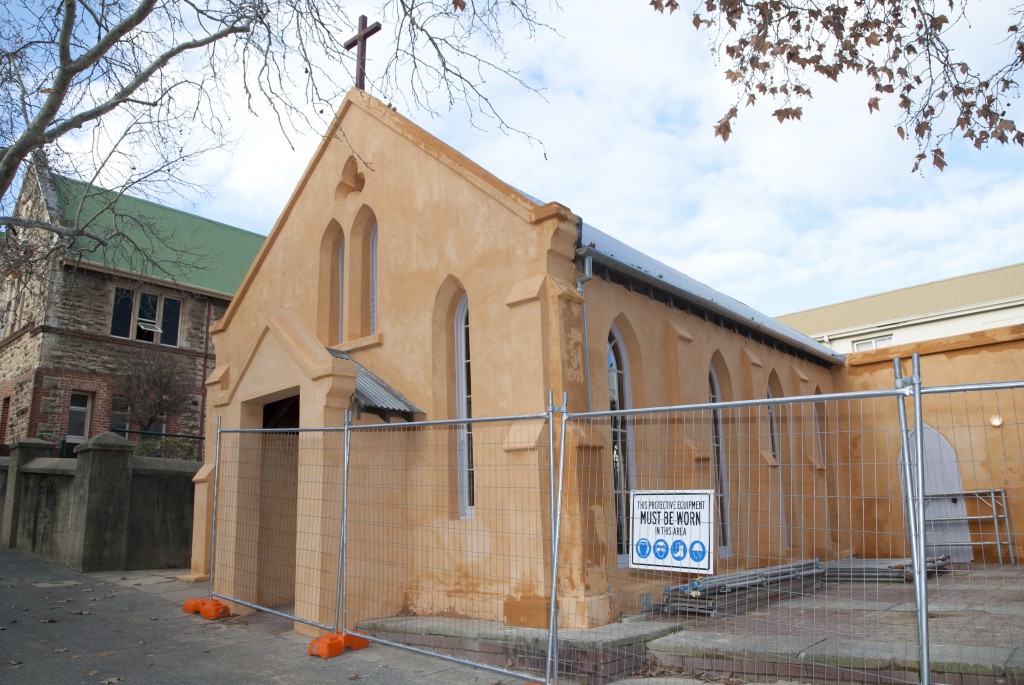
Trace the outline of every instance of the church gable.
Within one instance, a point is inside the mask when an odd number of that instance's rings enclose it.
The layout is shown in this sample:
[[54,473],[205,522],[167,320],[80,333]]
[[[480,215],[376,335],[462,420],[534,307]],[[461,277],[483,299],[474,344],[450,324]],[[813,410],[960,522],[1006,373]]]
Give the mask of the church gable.
[[[517,331],[539,336],[545,300],[538,297],[527,306],[528,314],[490,306],[504,301],[515,284],[529,282],[544,290],[552,262],[559,264],[570,290],[577,217],[558,205],[537,204],[372,98],[355,91],[348,95],[330,132],[315,154],[225,317],[219,322],[215,342],[219,354],[233,358],[246,354],[245,342],[260,334],[253,323],[273,307],[288,307],[321,347],[343,352],[380,377],[414,406],[426,407],[431,414],[448,419],[448,381],[437,377],[435,359],[452,357],[447,351],[454,336],[433,314],[437,298],[451,278],[460,283],[471,309],[480,369],[500,369],[506,361],[522,354]],[[541,374],[531,380],[532,406],[543,400],[544,371],[522,361]]]

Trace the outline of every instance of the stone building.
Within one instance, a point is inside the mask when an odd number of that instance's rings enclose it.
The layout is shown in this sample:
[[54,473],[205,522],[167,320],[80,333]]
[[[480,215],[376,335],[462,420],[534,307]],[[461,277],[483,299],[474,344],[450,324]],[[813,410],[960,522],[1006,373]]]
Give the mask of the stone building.
[[[202,434],[204,405],[203,380],[213,368],[213,350],[208,333],[210,323],[222,315],[263,240],[261,236],[126,195],[121,195],[53,174],[36,163],[27,172],[16,209],[19,215],[66,225],[75,212],[94,217],[92,227],[99,235],[109,230],[114,222],[151,257],[142,262],[133,251],[113,246],[103,249],[85,239],[61,251],[28,278],[18,273],[4,274],[0,296],[0,449],[26,438],[43,438],[62,446],[62,453],[71,457],[74,445],[112,428],[173,434]],[[124,376],[126,360],[159,352],[186,370],[194,380],[195,393],[185,410],[161,417],[152,425],[140,426],[119,394],[119,380]],[[15,250],[50,245],[55,237],[41,229],[9,227],[7,238]]]

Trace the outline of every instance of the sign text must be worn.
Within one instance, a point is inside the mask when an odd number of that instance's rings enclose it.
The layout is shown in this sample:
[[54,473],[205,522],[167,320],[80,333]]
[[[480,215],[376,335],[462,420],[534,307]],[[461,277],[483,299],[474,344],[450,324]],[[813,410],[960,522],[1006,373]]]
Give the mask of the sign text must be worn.
[[631,491],[631,531],[630,568],[640,568],[713,573],[714,490],[696,490],[692,491]]

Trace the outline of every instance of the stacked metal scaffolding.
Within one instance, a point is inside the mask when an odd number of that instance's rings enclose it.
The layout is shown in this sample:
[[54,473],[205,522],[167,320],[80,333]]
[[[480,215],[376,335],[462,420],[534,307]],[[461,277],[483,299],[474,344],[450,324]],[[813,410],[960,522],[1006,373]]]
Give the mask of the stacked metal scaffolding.
[[825,576],[825,571],[817,560],[811,560],[797,563],[782,565],[692,580],[682,585],[665,588],[663,601],[655,607],[664,614],[681,613],[691,613],[712,616],[733,615],[765,605],[772,601],[798,594],[812,593],[821,586]]

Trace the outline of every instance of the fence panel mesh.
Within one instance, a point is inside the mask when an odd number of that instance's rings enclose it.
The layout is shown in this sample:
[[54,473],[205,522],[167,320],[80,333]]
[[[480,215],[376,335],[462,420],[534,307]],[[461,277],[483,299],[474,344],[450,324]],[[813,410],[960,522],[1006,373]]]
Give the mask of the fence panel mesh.
[[945,554],[953,559],[951,570],[928,584],[930,653],[935,683],[971,683],[992,676],[1007,682],[1024,681],[1024,573],[1020,568],[1021,536],[1016,528],[1024,519],[1024,387],[1007,386],[998,389],[979,387],[927,391],[923,398],[923,421],[925,484],[923,501],[928,555]]
[[[329,630],[341,630],[537,682],[603,683],[638,674],[686,673],[703,678],[810,682],[937,683],[1020,682],[1024,675],[1024,585],[1016,523],[1024,519],[1024,384],[925,389],[918,422],[909,390],[710,404],[652,410],[568,415],[553,429],[546,415],[481,421],[363,425],[344,430],[222,431],[218,439],[212,594]],[[915,585],[909,516],[920,507],[926,538],[923,593]],[[553,550],[557,544],[557,633],[549,631]],[[923,492],[916,493],[918,464],[923,466]],[[930,655],[930,670],[921,673],[921,653]],[[908,430],[900,430],[902,405]]]
[[547,662],[551,572],[551,486],[549,424],[543,417],[530,419],[414,425],[359,426],[352,429],[349,466],[345,576],[345,626],[350,632],[456,658],[535,680],[544,675]]
[[[920,647],[905,499],[902,437],[895,396],[858,396],[716,404],[666,410],[571,416],[566,425],[566,497],[562,511],[559,586],[559,625],[571,629],[618,622],[627,640],[603,658],[608,672],[598,677],[585,666],[562,659],[564,675],[588,683],[636,672],[652,675],[670,671],[759,679],[797,679],[810,682],[920,682]],[[940,683],[965,683],[991,677],[1021,674],[1019,645],[1024,643],[1024,598],[1012,522],[1022,514],[1020,406],[1024,390],[937,393],[924,397],[925,492],[931,669]],[[560,652],[573,642],[560,629]],[[913,405],[905,399],[913,438]],[[703,532],[682,526],[698,520]]]
[[266,431],[221,431],[217,461],[212,594],[249,607],[270,611],[313,626],[331,630],[336,626],[343,484],[344,432],[319,430],[298,432]]

